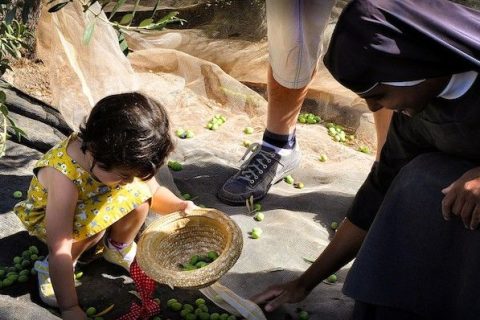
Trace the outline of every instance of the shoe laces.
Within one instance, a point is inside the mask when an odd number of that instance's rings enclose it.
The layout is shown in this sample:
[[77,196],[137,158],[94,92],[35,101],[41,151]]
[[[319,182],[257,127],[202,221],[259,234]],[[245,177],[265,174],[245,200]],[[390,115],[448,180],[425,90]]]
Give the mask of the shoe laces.
[[257,179],[263,174],[268,167],[268,164],[275,158],[275,153],[264,150],[259,143],[252,143],[248,148],[241,160],[244,160],[251,151],[252,154],[247,162],[242,165],[238,179],[244,180],[253,185]]

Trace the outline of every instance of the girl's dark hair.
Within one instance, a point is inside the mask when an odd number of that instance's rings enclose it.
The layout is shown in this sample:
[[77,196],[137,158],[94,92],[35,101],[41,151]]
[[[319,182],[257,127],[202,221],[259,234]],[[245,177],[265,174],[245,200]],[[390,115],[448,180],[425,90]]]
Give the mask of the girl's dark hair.
[[86,122],[80,128],[79,136],[82,140],[82,152],[88,150],[103,169],[107,170],[118,169],[124,170],[136,177],[147,180],[153,177],[168,155],[173,149],[173,145],[169,130],[169,120],[166,112],[162,105],[140,93],[134,92],[108,96],[99,101],[92,110]]

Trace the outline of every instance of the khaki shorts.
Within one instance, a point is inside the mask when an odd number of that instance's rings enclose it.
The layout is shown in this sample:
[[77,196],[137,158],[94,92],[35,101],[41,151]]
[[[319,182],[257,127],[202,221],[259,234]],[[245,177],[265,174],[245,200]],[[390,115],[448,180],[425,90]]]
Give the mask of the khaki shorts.
[[268,39],[270,62],[275,80],[284,87],[295,89],[305,87],[310,81],[322,51],[322,37],[332,9],[336,0],[266,0],[266,4],[268,35]]

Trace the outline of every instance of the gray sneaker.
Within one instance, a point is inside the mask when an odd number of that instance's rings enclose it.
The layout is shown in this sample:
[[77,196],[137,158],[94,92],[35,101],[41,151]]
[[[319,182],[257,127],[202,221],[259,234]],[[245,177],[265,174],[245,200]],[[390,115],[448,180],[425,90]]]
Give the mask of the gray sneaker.
[[242,161],[251,151],[252,153],[248,160],[244,162],[239,171],[227,180],[217,193],[217,197],[223,202],[232,205],[244,205],[246,200],[252,196],[254,201],[261,199],[267,194],[271,186],[285,177],[291,171],[299,165],[301,155],[297,145],[293,151],[287,156],[281,156],[272,149],[266,146],[255,143],[250,146],[245,154],[242,158]]

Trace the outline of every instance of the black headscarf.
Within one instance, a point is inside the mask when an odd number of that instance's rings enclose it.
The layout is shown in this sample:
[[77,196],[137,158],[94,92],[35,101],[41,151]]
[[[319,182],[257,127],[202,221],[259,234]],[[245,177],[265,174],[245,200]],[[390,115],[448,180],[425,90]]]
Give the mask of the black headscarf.
[[446,0],[354,0],[345,8],[338,21],[324,60],[326,67],[341,84],[356,92],[363,92],[379,82],[389,82],[408,81],[449,75],[472,70],[480,71],[480,12]]

